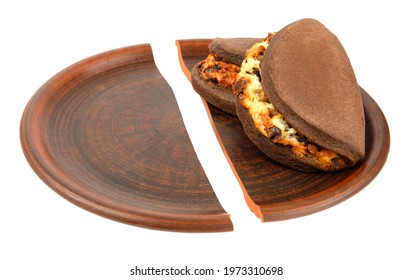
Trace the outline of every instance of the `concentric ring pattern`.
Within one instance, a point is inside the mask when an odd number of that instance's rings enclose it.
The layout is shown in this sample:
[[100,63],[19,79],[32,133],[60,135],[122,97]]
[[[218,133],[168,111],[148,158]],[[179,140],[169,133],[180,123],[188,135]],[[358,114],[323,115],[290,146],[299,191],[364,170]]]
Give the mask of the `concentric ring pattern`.
[[37,174],[53,189],[70,201],[92,212],[118,221],[153,229],[196,232],[223,231],[232,230],[232,225],[228,215],[220,205],[197,158],[188,136],[172,90],[156,68],[149,45],[138,45],[115,50],[91,57],[73,65],[54,76],[37,91],[25,109],[21,123],[21,141],[26,157]]

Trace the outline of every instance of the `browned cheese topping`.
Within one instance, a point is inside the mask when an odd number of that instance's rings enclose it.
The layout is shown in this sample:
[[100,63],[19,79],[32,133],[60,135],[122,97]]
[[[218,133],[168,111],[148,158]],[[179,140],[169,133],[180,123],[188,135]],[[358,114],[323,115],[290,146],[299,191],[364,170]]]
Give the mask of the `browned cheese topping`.
[[202,67],[201,74],[203,79],[212,85],[216,84],[224,86],[231,87],[235,81],[240,67],[234,64],[229,63],[222,60],[217,57],[214,53],[210,52],[210,53],[204,61]]
[[285,145],[289,145],[297,156],[304,157],[308,157],[318,162],[324,166],[330,166],[333,160],[343,160],[339,155],[334,152],[321,147],[311,142],[289,125],[280,113],[268,99],[261,83],[261,77],[260,75],[262,58],[270,41],[275,33],[270,33],[262,42],[254,44],[252,48],[247,51],[246,56],[243,62],[233,88],[234,93],[240,95],[241,105],[248,110],[258,131],[274,143]]

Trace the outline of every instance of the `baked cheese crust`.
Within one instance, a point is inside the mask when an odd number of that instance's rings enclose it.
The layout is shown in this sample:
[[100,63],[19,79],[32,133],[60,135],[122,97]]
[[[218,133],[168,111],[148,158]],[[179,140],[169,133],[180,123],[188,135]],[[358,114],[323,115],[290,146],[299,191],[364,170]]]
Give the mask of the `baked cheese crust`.
[[242,106],[248,110],[258,131],[274,143],[290,146],[296,155],[302,157],[308,157],[322,165],[327,167],[332,165],[332,161],[344,159],[334,152],[318,146],[302,135],[287,123],[281,114],[268,99],[262,86],[260,74],[261,70],[261,61],[270,41],[276,33],[269,33],[267,37],[261,42],[254,44],[246,53],[246,57],[242,64],[232,89],[236,95],[240,95],[240,101]]
[[240,68],[239,66],[224,61],[218,58],[214,53],[210,52],[206,59],[204,61],[202,66],[201,73],[202,78],[206,81],[212,86],[215,84],[217,84],[231,88],[235,81]]

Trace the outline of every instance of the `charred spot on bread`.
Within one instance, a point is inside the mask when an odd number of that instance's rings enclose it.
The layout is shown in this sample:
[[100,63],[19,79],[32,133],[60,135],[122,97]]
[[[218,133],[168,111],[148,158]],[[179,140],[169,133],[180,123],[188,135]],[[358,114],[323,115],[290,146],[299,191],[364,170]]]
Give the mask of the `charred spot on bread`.
[[208,82],[215,84],[217,84],[231,88],[236,79],[240,66],[220,60],[216,54],[210,52],[206,59],[203,61],[200,73],[203,79]]
[[202,76],[201,71],[203,68],[204,61],[200,61],[192,68],[191,73],[191,83],[195,91],[210,104],[218,108],[227,113],[236,116],[236,111],[235,107],[236,97],[233,93],[231,87],[218,84],[218,80],[211,79],[205,80]]

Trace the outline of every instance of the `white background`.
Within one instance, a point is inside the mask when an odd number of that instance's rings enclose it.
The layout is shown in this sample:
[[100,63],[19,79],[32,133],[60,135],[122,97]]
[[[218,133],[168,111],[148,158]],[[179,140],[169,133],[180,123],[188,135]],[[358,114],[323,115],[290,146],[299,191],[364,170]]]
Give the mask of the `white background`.
[[[0,1],[0,112],[1,116],[0,191],[0,279],[139,279],[128,274],[131,268],[153,266],[161,268],[186,266],[221,269],[226,266],[284,266],[284,275],[279,279],[413,279],[411,267],[413,258],[412,203],[411,144],[413,138],[411,121],[412,69],[411,7],[401,1],[344,1],[339,4],[328,1],[195,1],[39,1]],[[360,85],[374,98],[385,114],[391,130],[391,150],[384,169],[369,186],[352,198],[332,208],[313,215],[286,221],[262,224],[250,213],[243,200],[237,184],[211,132],[198,96],[192,90],[177,64],[175,39],[226,37],[261,37],[303,17],[311,17],[319,20],[338,36],[350,57]],[[47,187],[32,171],[22,153],[19,140],[19,122],[25,106],[36,90],[58,71],[86,57],[111,49],[151,42],[158,67],[175,92],[190,135],[205,170],[225,209],[232,214],[235,230],[228,233],[202,234],[175,233],[143,229],[108,220],[74,206]],[[248,277],[213,276],[205,279],[253,279]],[[266,275],[263,279],[277,279]],[[154,277],[140,279],[160,279]]]

